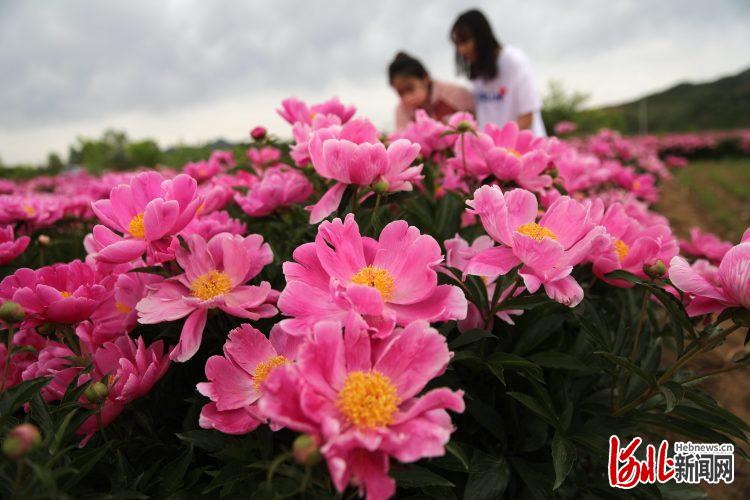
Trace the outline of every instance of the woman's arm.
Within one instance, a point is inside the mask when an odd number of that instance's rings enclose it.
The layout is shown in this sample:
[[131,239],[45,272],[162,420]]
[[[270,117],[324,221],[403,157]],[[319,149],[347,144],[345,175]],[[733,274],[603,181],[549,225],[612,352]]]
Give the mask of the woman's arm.
[[522,130],[531,128],[533,120],[533,113],[530,112],[520,115],[517,120],[518,127]]

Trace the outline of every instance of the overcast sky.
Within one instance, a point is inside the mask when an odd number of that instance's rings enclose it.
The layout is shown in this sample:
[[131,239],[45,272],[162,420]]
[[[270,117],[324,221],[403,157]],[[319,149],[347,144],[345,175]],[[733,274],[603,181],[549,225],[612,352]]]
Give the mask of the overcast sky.
[[448,31],[457,14],[473,5],[484,9],[501,41],[521,48],[530,58],[542,93],[550,79],[560,80],[568,89],[589,92],[592,104],[616,103],[687,80],[700,81],[731,74],[750,65],[750,6],[747,0],[579,0],[405,1],[401,0],[339,1],[266,0],[258,1],[155,0],[89,1],[0,0],[0,158],[6,163],[44,160],[49,150],[67,155],[67,147],[79,135],[98,136],[105,127],[125,129],[132,138],[154,137],[163,146],[181,141],[189,143],[222,137],[232,140],[244,138],[251,127],[259,123],[284,136],[291,135],[274,111],[280,100],[292,94],[313,102],[336,94],[385,129],[391,128],[396,99],[384,76],[387,64],[397,50],[404,49],[421,58],[435,78],[456,79]]

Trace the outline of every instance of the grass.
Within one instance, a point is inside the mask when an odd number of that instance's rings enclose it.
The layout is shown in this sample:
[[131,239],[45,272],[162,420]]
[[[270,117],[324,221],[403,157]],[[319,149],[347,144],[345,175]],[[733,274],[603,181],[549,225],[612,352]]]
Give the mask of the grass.
[[692,225],[714,233],[727,240],[736,242],[750,225],[750,157],[713,160],[704,160],[692,162],[686,167],[675,172],[675,178],[664,187],[662,199],[656,208],[672,220],[677,233],[684,236]]

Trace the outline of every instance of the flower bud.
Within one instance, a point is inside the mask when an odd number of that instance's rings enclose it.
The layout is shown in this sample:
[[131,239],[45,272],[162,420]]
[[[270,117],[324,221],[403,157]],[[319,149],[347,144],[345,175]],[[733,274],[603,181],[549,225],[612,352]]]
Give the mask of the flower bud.
[[666,274],[667,270],[666,266],[662,260],[658,259],[655,263],[650,265],[644,263],[643,269],[644,273],[651,278],[654,279],[663,277]]
[[387,181],[383,179],[382,179],[376,183],[372,186],[375,191],[376,192],[382,194],[388,191],[389,185]]
[[0,320],[1,320],[8,324],[14,324],[23,321],[25,314],[24,310],[18,303],[11,301],[5,301],[0,307]]
[[42,246],[49,246],[50,242],[51,242],[51,238],[47,235],[41,234],[43,235],[39,235],[37,239],[38,243]]
[[21,458],[41,443],[41,436],[37,427],[29,423],[25,423],[17,426],[12,429],[2,444],[2,451],[7,457],[13,460],[17,460]]
[[469,121],[465,120],[463,120],[457,125],[456,130],[458,133],[462,134],[475,131],[473,126]]
[[259,141],[265,138],[267,134],[267,131],[265,127],[259,126],[255,126],[257,127],[253,128],[250,134],[253,139],[257,141]]
[[293,441],[293,455],[295,460],[302,465],[311,466],[315,466],[321,461],[322,457],[316,440],[308,434],[301,434]]
[[84,392],[84,394],[88,401],[92,403],[97,403],[101,401],[107,397],[109,393],[108,389],[106,385],[100,381],[101,382],[96,382],[88,386]]

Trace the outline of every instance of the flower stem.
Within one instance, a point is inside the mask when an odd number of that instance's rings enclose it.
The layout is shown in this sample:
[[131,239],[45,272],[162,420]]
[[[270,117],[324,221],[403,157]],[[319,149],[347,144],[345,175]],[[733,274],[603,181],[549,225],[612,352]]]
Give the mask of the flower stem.
[[2,382],[0,384],[0,392],[4,391],[9,375],[10,367],[12,351],[14,330],[12,324],[8,324],[7,350],[6,355],[4,371]]

